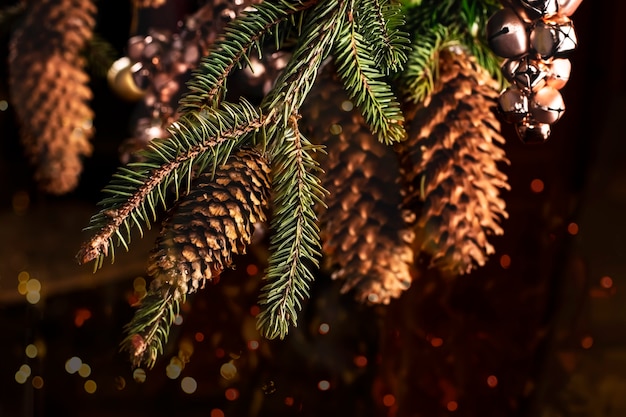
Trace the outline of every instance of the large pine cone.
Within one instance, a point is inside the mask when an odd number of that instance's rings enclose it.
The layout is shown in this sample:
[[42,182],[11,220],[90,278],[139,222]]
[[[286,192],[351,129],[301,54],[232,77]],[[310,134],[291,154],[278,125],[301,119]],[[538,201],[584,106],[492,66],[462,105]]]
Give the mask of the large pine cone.
[[255,223],[266,221],[270,195],[270,168],[266,159],[258,151],[250,149],[240,149],[231,155],[227,163],[218,169],[213,178],[211,173],[202,173],[194,183],[191,192],[173,207],[169,217],[165,222],[149,260],[148,274],[153,277],[150,291],[157,291],[163,286],[176,288],[178,298],[203,286],[206,280],[215,280],[224,269],[231,266],[233,255],[245,253],[247,246],[251,241]]
[[401,198],[398,160],[393,148],[380,143],[371,133],[357,108],[353,108],[340,83],[333,75],[332,68],[328,67],[321,75],[302,110],[302,126],[315,143],[326,144],[328,155],[320,157],[320,165],[325,173],[322,177],[323,185],[329,193],[325,201],[328,210],[321,209],[320,220],[323,244],[327,267],[331,268],[333,278],[345,280],[341,292],[354,290],[357,300],[372,303],[388,303],[392,297],[397,297],[410,286],[413,278],[412,273],[413,253],[411,246],[413,234],[400,215]]
[[81,157],[90,155],[92,149],[89,141],[93,133],[93,113],[87,103],[93,97],[88,85],[89,77],[83,70],[84,60],[79,54],[91,37],[95,21],[94,16],[96,9],[91,0],[39,0],[28,2],[25,19],[13,35],[9,60],[11,99],[21,124],[21,138],[26,151],[36,168],[35,177],[44,191],[61,195],[75,188],[82,168]]
[[440,54],[439,78],[433,92],[422,105],[406,111],[410,122],[409,139],[398,147],[403,155],[403,174],[406,184],[404,206],[406,217],[416,216],[417,248],[431,255],[431,264],[452,275],[468,273],[475,267],[484,265],[489,255],[494,253],[494,249],[487,237],[504,233],[498,222],[507,216],[504,201],[499,197],[500,188],[509,189],[506,175],[499,170],[497,164],[508,161],[498,144],[505,141],[499,133],[500,125],[494,113],[498,95],[497,84],[472,58],[459,48],[442,50]]

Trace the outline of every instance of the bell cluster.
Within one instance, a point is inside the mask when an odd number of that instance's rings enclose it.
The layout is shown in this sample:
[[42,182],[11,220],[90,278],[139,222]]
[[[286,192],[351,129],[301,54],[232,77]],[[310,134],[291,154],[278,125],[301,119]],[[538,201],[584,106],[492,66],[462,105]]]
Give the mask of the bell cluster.
[[506,59],[502,66],[502,73],[511,85],[502,92],[499,98],[499,108],[505,120],[515,124],[518,135],[523,143],[543,143],[550,137],[551,125],[561,118],[565,110],[564,100],[559,90],[567,83],[571,70],[571,62],[566,58],[577,46],[577,37],[570,17],[583,0],[500,0],[505,7],[490,17],[487,26],[487,37],[489,45],[495,54]]

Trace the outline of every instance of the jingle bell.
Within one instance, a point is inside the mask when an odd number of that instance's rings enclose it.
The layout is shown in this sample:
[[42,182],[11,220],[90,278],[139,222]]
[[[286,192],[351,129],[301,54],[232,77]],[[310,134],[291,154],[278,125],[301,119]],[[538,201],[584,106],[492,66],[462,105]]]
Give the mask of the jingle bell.
[[511,81],[518,87],[526,93],[529,94],[533,91],[537,91],[545,85],[547,74],[542,63],[535,60],[529,59],[529,57],[525,57],[519,60],[519,65],[516,67]]
[[580,4],[581,4],[582,0],[557,0],[558,6],[558,14],[564,16],[568,17],[572,15],[576,10]]
[[531,120],[517,124],[516,129],[518,136],[523,143],[528,144],[540,144],[545,142],[550,138],[551,128],[550,124],[540,123]]
[[565,85],[569,79],[571,71],[571,63],[568,59],[562,58],[551,60],[553,61],[547,65],[547,71],[548,75],[546,79],[547,85],[552,87],[558,90],[565,86]]
[[506,58],[518,58],[528,53],[529,45],[528,35],[526,31],[526,26],[522,20],[518,17],[514,11],[508,8],[504,8],[492,15],[487,24],[487,37],[489,45],[496,55]]
[[572,21],[565,21],[564,23],[554,24],[542,21],[538,21],[534,26],[530,34],[530,45],[532,50],[542,59],[546,60],[550,58],[563,58],[577,47],[577,38]]
[[528,97],[521,90],[514,86],[510,86],[500,94],[498,101],[498,107],[505,121],[512,123],[518,123],[523,121],[529,114],[529,108]]
[[529,105],[530,114],[534,120],[540,123],[552,124],[560,119],[565,110],[565,104],[563,98],[558,90],[549,86],[545,86],[530,96]]

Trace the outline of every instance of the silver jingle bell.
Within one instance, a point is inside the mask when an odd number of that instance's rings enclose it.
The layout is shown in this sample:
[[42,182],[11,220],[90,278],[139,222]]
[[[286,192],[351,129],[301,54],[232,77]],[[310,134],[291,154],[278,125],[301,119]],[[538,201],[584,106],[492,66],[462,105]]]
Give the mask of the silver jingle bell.
[[529,107],[530,113],[533,119],[540,123],[552,124],[560,119],[565,110],[565,104],[563,98],[558,90],[550,86],[546,86],[531,95],[529,101]]
[[546,81],[547,85],[552,87],[558,90],[565,86],[570,77],[571,69],[571,63],[568,59],[562,58],[551,60],[553,61],[547,65],[547,69],[548,75]]
[[520,19],[514,11],[508,8],[503,8],[491,16],[487,24],[487,38],[490,47],[496,55],[506,58],[518,58],[528,53],[529,47],[529,41],[525,23]]
[[551,131],[551,127],[549,124],[541,123],[531,120],[516,124],[516,129],[519,139],[525,144],[540,144],[545,142],[549,139]]
[[540,58],[546,60],[552,58],[563,58],[577,47],[577,38],[572,21],[567,20],[562,23],[555,24],[542,21],[537,22],[530,33],[530,47]]
[[519,2],[523,8],[526,15],[532,20],[540,18],[548,18],[552,16],[557,14],[559,8],[557,0],[519,0]]
[[533,91],[537,91],[545,85],[546,81],[547,73],[544,69],[544,66],[541,62],[533,60],[528,57],[525,57],[518,61],[519,63],[513,74],[512,82],[526,93],[529,94]]
[[559,6],[558,10],[558,14],[560,15],[569,17],[575,12],[578,7],[582,2],[582,0],[557,0],[558,6]]
[[502,115],[504,120],[510,123],[518,123],[523,121],[529,114],[529,109],[528,96],[515,86],[510,86],[500,94],[498,101],[498,107]]

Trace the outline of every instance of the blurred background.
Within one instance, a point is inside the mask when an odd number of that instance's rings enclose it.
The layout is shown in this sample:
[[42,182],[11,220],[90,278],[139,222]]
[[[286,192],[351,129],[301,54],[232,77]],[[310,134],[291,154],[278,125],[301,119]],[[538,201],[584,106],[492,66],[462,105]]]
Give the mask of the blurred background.
[[[511,190],[503,194],[510,217],[503,222],[504,236],[492,239],[497,252],[485,267],[450,282],[430,270],[388,306],[367,307],[340,293],[337,283],[320,273],[296,328],[285,341],[264,341],[255,330],[256,302],[266,254],[261,245],[237,261],[237,269],[224,273],[218,285],[210,285],[185,304],[164,353],[153,369],[132,369],[128,356],[118,352],[124,326],[134,314],[131,305],[145,292],[147,255],[156,237],[154,230],[134,241],[130,253],[117,251],[116,260],[93,275],[91,265],[78,266],[73,258],[86,235],[80,230],[87,225],[103,189],[120,161],[120,152],[145,112],[137,103],[122,100],[111,91],[104,76],[91,75],[95,132],[92,157],[86,158],[79,186],[69,194],[55,196],[39,191],[18,136],[18,127],[9,96],[8,66],[0,66],[0,382],[0,417],[55,416],[283,416],[544,416],[622,416],[626,411],[626,166],[624,119],[626,112],[626,45],[622,27],[626,3],[615,0],[585,1],[573,15],[580,46],[571,56],[573,76],[563,90],[567,111],[546,144],[535,146],[522,145],[510,124],[503,124]],[[194,1],[136,13],[129,2],[98,2],[96,32],[112,46],[115,59],[127,53],[130,37],[158,26],[174,31],[178,22],[198,7]],[[9,55],[10,26],[1,29],[0,53],[6,63]]]

